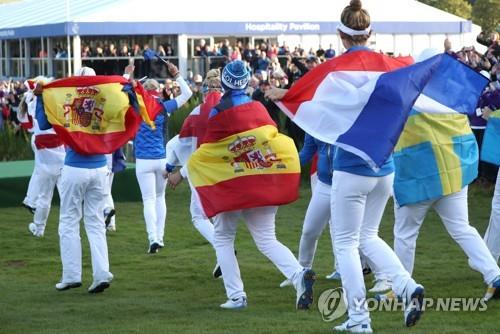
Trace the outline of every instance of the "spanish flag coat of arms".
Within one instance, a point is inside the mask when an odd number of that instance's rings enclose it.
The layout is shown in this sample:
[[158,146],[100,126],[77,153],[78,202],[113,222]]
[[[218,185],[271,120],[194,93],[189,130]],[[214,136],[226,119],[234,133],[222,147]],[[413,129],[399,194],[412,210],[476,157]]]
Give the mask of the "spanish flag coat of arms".
[[120,76],[81,76],[57,80],[45,86],[43,90],[43,102],[48,121],[65,144],[81,154],[105,154],[112,153],[134,137],[142,120],[151,125],[157,114],[162,110],[162,105],[139,84],[133,89],[129,81]]
[[280,205],[295,201],[298,197],[300,178],[300,163],[296,148],[291,138],[279,133],[274,122],[263,105],[258,102],[251,102],[224,110],[208,120],[208,127],[202,144],[193,154],[187,164],[188,177],[191,185],[199,197],[206,216],[210,218],[222,212],[245,209],[263,206]]

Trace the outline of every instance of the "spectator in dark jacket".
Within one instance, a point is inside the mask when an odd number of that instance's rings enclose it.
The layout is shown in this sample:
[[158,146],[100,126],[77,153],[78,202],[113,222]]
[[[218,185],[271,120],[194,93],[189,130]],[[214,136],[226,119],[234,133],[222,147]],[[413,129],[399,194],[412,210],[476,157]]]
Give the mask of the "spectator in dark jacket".
[[325,51],[320,44],[319,47],[317,51],[316,52],[316,57],[321,58],[325,55]]
[[279,116],[280,110],[275,103],[268,99],[264,97],[266,91],[271,88],[270,82],[267,80],[261,80],[258,88],[257,88],[252,95],[252,100],[259,101],[264,105],[272,119],[276,123],[279,130],[281,129]]
[[267,58],[267,54],[266,51],[262,50],[260,51],[260,55],[257,62],[257,66],[256,70],[264,71],[268,71],[267,70],[270,64],[270,60]]
[[336,53],[332,46],[332,44],[330,44],[329,49],[328,48],[325,52],[325,57],[326,59],[330,59],[335,57]]

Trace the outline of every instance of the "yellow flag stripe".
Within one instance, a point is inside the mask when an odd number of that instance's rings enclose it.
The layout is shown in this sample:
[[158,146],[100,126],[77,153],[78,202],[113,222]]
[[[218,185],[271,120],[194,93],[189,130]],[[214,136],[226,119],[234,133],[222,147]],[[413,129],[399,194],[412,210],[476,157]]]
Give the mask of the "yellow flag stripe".
[[436,162],[438,166],[444,196],[458,191],[462,188],[462,172],[460,160],[454,150],[454,146],[453,137],[466,135],[472,133],[466,116],[459,114],[446,114],[440,115],[434,114],[420,113],[410,117],[407,122],[404,130],[394,151],[399,151],[404,148],[426,142],[431,142]]
[[[99,93],[93,96],[78,94],[76,87],[57,87],[44,89],[43,94],[43,99],[48,121],[52,124],[66,127],[70,131],[78,131],[90,134],[106,134],[116,132],[121,132],[125,130],[125,115],[129,108],[129,103],[128,96],[122,90],[122,85],[119,83],[107,83],[93,86],[99,89]],[[95,102],[94,107],[94,111],[91,117],[83,118],[79,119],[78,115],[73,111],[68,112],[65,108],[65,104],[73,104],[75,98],[86,98]],[[97,119],[95,109],[103,108],[102,118]]]
[[500,109],[498,110],[497,110],[491,113],[489,117],[492,118],[500,118]]
[[143,98],[142,95],[138,94],[136,94],[138,103],[139,105],[139,112],[144,122],[149,125],[152,129],[155,129],[156,128],[154,123],[155,122],[151,120],[148,113],[146,109],[145,103]]
[[[292,139],[284,135],[278,133],[276,128],[270,125],[266,125],[261,127],[230,136],[216,143],[205,143],[193,154],[188,162],[188,172],[191,183],[196,187],[212,185],[228,180],[242,176],[269,174],[277,174],[300,173],[300,163],[298,158],[298,154]],[[234,164],[234,158],[238,155],[233,153],[229,149],[230,145],[240,138],[248,137],[249,136],[255,136],[257,140],[252,148],[253,152],[261,152],[263,157],[264,156],[274,153],[279,161],[274,161],[270,167],[262,168],[255,167],[255,164],[242,162]]]

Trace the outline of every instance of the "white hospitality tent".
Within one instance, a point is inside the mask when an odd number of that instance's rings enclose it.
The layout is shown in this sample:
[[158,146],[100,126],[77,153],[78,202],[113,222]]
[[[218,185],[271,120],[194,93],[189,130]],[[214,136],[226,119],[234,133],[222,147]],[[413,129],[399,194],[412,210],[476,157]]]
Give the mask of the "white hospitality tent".
[[[34,75],[30,52],[30,41],[36,40],[41,43],[42,50],[47,50],[51,59],[52,39],[64,37],[68,42],[67,72],[81,67],[81,38],[91,36],[130,36],[149,35],[156,36],[175,35],[177,55],[180,69],[184,74],[188,66],[188,51],[195,39],[205,38],[213,43],[213,38],[219,36],[249,37],[250,41],[272,37],[280,44],[284,42],[291,46],[300,45],[305,49],[331,46],[341,53],[342,47],[336,31],[341,11],[350,1],[318,0],[312,3],[297,4],[283,1],[253,0],[246,3],[196,0],[174,2],[157,0],[142,1],[138,0],[25,0],[0,6],[0,76],[13,74],[13,68],[17,65],[19,76]],[[428,47],[442,48],[444,39],[449,38],[456,49],[466,45],[473,45],[481,28],[464,19],[413,0],[363,0],[363,6],[371,13],[373,36],[370,42],[372,48],[396,54],[416,54]],[[19,57],[13,61],[11,56],[13,48]],[[50,75],[52,62],[48,60],[47,68]]]

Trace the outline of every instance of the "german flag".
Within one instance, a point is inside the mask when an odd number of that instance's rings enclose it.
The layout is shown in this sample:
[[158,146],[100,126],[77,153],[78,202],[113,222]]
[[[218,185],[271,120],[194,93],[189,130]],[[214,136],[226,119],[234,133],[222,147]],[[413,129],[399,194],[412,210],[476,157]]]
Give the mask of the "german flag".
[[295,201],[298,197],[298,191],[300,179],[300,164],[297,151],[292,139],[284,135],[279,134],[275,124],[262,104],[258,102],[252,102],[224,110],[208,120],[208,128],[203,143],[193,154],[187,164],[188,176],[192,188],[197,192],[206,215],[210,218],[221,212],[245,209],[263,206],[280,205]]
[[45,86],[43,90],[43,100],[45,112],[49,121],[62,141],[80,154],[103,154],[112,153],[134,137],[142,120],[151,124],[161,108],[160,104],[139,86],[137,93],[132,89],[130,82],[121,76],[80,76],[57,80]]

